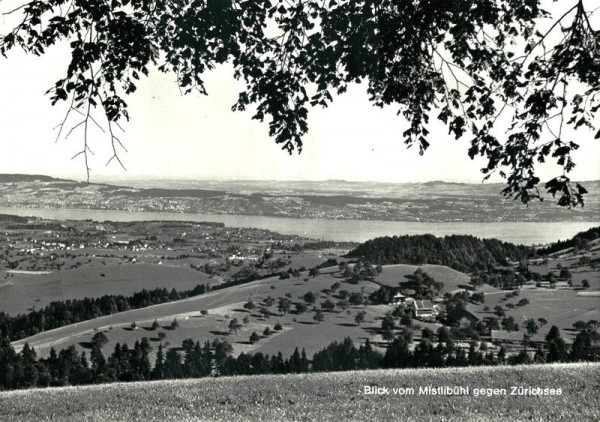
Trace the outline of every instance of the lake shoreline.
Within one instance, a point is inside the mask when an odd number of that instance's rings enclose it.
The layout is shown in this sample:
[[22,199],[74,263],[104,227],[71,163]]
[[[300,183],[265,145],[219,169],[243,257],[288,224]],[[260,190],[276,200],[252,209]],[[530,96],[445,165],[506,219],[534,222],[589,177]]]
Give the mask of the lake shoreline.
[[338,241],[359,242],[382,236],[431,234],[436,236],[457,235],[471,235],[482,238],[495,238],[512,243],[530,245],[540,245],[567,239],[580,232],[599,225],[600,221],[586,221],[534,222],[530,221],[470,222],[463,221],[449,222],[418,222],[412,221],[303,219],[283,217],[231,214],[207,214],[152,212],[133,212],[118,210],[0,207],[0,214],[9,214],[18,216],[57,220],[85,220],[125,222],[130,221],[181,221],[201,223],[222,223],[229,227],[256,228],[269,230],[288,235],[297,235],[314,239]]

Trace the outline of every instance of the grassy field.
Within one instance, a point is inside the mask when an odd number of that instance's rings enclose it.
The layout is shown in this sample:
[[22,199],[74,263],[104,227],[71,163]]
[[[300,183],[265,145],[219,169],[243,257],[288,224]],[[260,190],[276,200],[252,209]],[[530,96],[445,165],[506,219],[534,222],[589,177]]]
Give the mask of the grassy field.
[[[507,293],[486,295],[484,305],[469,305],[469,309],[481,317],[494,316],[494,309],[498,305],[505,309],[506,315],[512,316],[518,323],[530,318],[536,319],[543,318],[548,321],[532,339],[537,340],[542,340],[554,324],[563,331],[564,336],[569,338],[577,334],[571,325],[577,321],[600,320],[600,301],[598,297],[578,295],[578,290],[534,289],[521,289],[519,296],[505,301],[503,299]],[[510,309],[505,306],[509,303],[515,304],[522,299],[528,299],[530,304]],[[491,309],[486,312],[482,310],[485,305]]]
[[473,288],[469,283],[470,277],[465,274],[445,266],[435,265],[423,265],[419,266],[413,265],[398,264],[385,266],[384,265],[382,273],[377,276],[377,282],[393,287],[399,287],[399,283],[409,281],[406,277],[412,275],[419,267],[437,281],[445,283],[440,294],[453,291],[460,288]]
[[[496,306],[501,306],[505,311],[507,316],[512,316],[517,322],[521,323],[526,319],[532,318],[536,320],[543,317],[548,322],[533,336],[533,340],[543,340],[553,324],[562,330],[563,337],[572,341],[577,333],[572,324],[578,321],[600,320],[600,301],[597,296],[600,292],[600,271],[589,266],[581,264],[580,260],[584,255],[596,259],[600,253],[600,246],[595,242],[591,251],[578,253],[566,252],[557,253],[558,258],[550,258],[547,264],[539,265],[530,265],[530,270],[545,275],[551,270],[556,274],[560,274],[560,266],[568,268],[572,275],[573,288],[568,287],[565,280],[560,280],[562,287],[553,289],[546,287],[537,288],[533,284],[522,287],[517,297],[505,299],[509,291],[486,292],[485,303],[479,305],[469,304],[467,308],[480,317],[493,316]],[[522,299],[527,299],[529,304],[510,308],[510,304],[515,305]],[[589,281],[590,286],[587,290],[580,287],[584,279]],[[488,307],[489,311],[484,311],[483,307]]]
[[[132,345],[137,340],[148,336],[153,347],[151,354],[153,359],[159,342],[171,347],[179,346],[184,339],[189,338],[203,342],[223,337],[234,346],[234,356],[242,352],[283,353],[285,357],[291,355],[296,347],[305,349],[309,355],[320,350],[331,342],[349,337],[358,344],[368,339],[376,346],[382,340],[380,332],[381,318],[395,307],[391,305],[349,306],[345,311],[336,306],[333,312],[323,312],[324,320],[320,322],[315,321],[315,306],[318,310],[326,299],[338,304],[340,298],[329,289],[335,283],[342,283],[338,291],[359,292],[366,296],[379,288],[377,284],[365,280],[356,285],[343,283],[337,267],[323,268],[317,277],[308,277],[305,271],[300,277],[281,280],[277,276],[183,300],[130,311],[103,317],[51,330],[13,343],[17,351],[27,342],[34,347],[39,356],[47,356],[52,346],[59,350],[73,344],[81,351],[88,347],[91,339],[98,329],[108,336],[108,342],[102,350],[107,355],[112,352],[117,342]],[[275,299],[275,304],[269,309],[270,315],[267,319],[258,312],[258,308],[250,312],[242,306],[250,299],[258,306],[269,296]],[[385,267],[380,277],[386,282],[399,278],[399,272],[413,273],[416,267],[392,266]],[[299,314],[295,311],[295,304],[304,302],[303,296],[310,291],[316,295],[315,304],[308,304],[308,311]],[[292,304],[291,311],[283,315],[277,310],[277,301],[287,296]],[[469,279],[465,275],[444,267],[434,267],[438,274],[454,275],[455,280]],[[229,331],[228,326],[231,318],[237,318],[240,322],[247,316],[249,321],[235,333]],[[261,335],[267,326],[274,334],[262,338],[254,344],[250,344],[249,337],[254,332]],[[366,311],[365,321],[359,325],[355,322],[356,313]],[[151,331],[150,326],[155,318],[161,327]],[[170,325],[175,317],[180,325],[175,329],[170,329]],[[278,322],[283,326],[283,331],[274,332],[274,327]],[[209,315],[201,316],[200,310],[207,310]],[[435,324],[421,323],[435,329]],[[131,327],[133,321],[137,326],[136,330]]]
[[81,299],[87,297],[98,297],[108,294],[128,296],[143,289],[166,288],[170,289],[174,288],[181,291],[193,289],[196,285],[206,283],[219,284],[216,280],[210,279],[206,274],[192,269],[187,265],[179,265],[168,262],[163,265],[147,263],[129,263],[119,258],[90,258],[77,260],[85,264],[78,268],[50,272],[50,274],[0,274],[0,283],[5,283],[0,292],[0,309],[8,314],[28,313],[32,308],[41,309],[53,301],[62,301],[70,299]]
[[[73,387],[0,393],[0,418],[3,422],[59,420],[64,421],[119,421],[132,420],[157,421],[434,421],[600,421],[600,364],[562,364],[541,366],[392,370],[299,375],[243,377],[104,385],[77,388]],[[419,394],[420,387],[469,386],[469,394],[452,396]],[[561,388],[561,395],[550,396],[510,395],[512,387]],[[366,396],[364,386],[388,387],[389,394]],[[506,389],[506,394],[475,395],[475,388]],[[414,393],[394,394],[393,388],[414,389]]]
[[[306,272],[299,278],[280,280],[278,276],[216,291],[203,295],[178,301],[111,315],[47,331],[14,343],[14,347],[19,350],[26,341],[34,347],[40,356],[46,356],[52,346],[59,350],[74,343],[81,351],[98,329],[104,331],[110,341],[102,350],[110,354],[117,342],[132,344],[143,337],[148,337],[154,346],[158,345],[158,333],[163,331],[170,346],[177,346],[187,337],[202,341],[225,338],[234,346],[234,353],[257,351],[271,353],[280,351],[286,355],[291,354],[296,346],[306,348],[307,353],[314,353],[335,340],[341,340],[347,336],[362,342],[366,338],[376,341],[378,336],[374,331],[381,324],[378,318],[393,308],[389,306],[375,307],[354,306],[349,308],[350,313],[337,309],[333,312],[324,312],[324,322],[317,323],[313,318],[315,313],[310,305],[308,311],[299,315],[291,312],[281,316],[275,304],[270,308],[270,318],[265,318],[255,309],[252,313],[242,307],[250,299],[257,305],[270,296],[276,300],[288,296],[292,303],[304,302],[301,296],[310,291],[315,293],[317,309],[324,300],[338,301],[329,290],[334,283],[341,281],[335,274],[335,269],[325,269],[319,276],[305,280]],[[251,346],[248,341],[252,332],[262,333],[268,325],[272,330],[277,321],[284,327],[283,332],[263,339]],[[366,296],[379,287],[371,282],[361,282],[360,285],[343,284],[341,288],[353,292],[363,291]],[[237,318],[240,322],[246,315],[250,321],[236,333],[229,333],[228,326],[230,318]],[[168,327],[176,317],[180,326],[174,330],[163,328],[153,331],[148,330],[155,318],[162,327]],[[367,311],[366,320],[359,328],[354,321],[355,314],[363,309]],[[133,331],[130,326],[134,321],[139,328]],[[202,309],[209,311],[207,316],[199,315]]]
[[[381,340],[381,317],[393,309],[392,305],[350,306],[346,311],[336,307],[333,312],[323,312],[324,322],[315,322],[313,306],[319,307],[326,299],[338,304],[338,294],[341,289],[351,292],[362,292],[365,297],[379,288],[378,284],[396,286],[419,267],[409,265],[385,266],[374,282],[363,281],[356,285],[344,283],[337,266],[323,269],[317,277],[308,277],[305,271],[300,277],[281,280],[277,276],[179,301],[112,315],[38,334],[13,344],[18,351],[26,341],[34,347],[40,356],[47,356],[51,346],[59,350],[73,344],[81,351],[86,348],[97,329],[105,332],[109,341],[102,351],[107,355],[112,352],[117,342],[132,345],[137,340],[148,336],[153,347],[152,359],[159,343],[171,347],[179,346],[184,339],[189,338],[203,342],[223,337],[234,346],[234,355],[244,352],[282,353],[287,357],[298,347],[311,355],[333,341],[349,337],[358,344],[368,339],[376,346]],[[578,320],[600,319],[600,304],[597,297],[578,296],[579,290],[522,289],[519,297],[502,301],[507,293],[488,286],[484,304],[478,305],[469,304],[469,308],[481,317],[491,316],[495,306],[499,304],[505,309],[507,303],[514,303],[523,298],[530,300],[528,305],[505,310],[519,323],[525,318],[544,318],[549,322],[538,331],[534,339],[543,339],[552,325],[557,325],[569,340],[573,335],[572,324]],[[444,282],[444,291],[451,291],[469,283],[469,276],[446,267],[427,265],[421,268],[438,280]],[[250,299],[258,306],[270,295],[276,302],[269,310],[271,315],[266,318],[258,312],[258,308],[251,312],[242,307]],[[310,304],[306,312],[299,314],[294,311],[296,303],[304,303],[303,295],[311,290],[317,298],[315,304]],[[284,315],[277,310],[277,301],[287,296],[292,303],[291,311]],[[249,338],[253,332],[261,335],[267,326],[274,333],[251,345]],[[232,317],[241,322],[247,316],[249,321],[234,333],[227,328]],[[367,319],[360,326],[355,323],[356,313],[365,310]],[[149,330],[154,318],[162,328]],[[169,327],[175,317],[180,325],[175,330]],[[437,325],[418,322],[422,326],[437,330]],[[334,283],[341,284],[336,294],[330,290]],[[278,322],[284,329],[276,334],[273,329]],[[208,316],[200,316],[200,310],[208,310]],[[135,264],[139,269],[151,264]],[[137,329],[130,328],[135,321]],[[487,305],[490,311],[482,310]],[[154,266],[163,270],[165,266]]]

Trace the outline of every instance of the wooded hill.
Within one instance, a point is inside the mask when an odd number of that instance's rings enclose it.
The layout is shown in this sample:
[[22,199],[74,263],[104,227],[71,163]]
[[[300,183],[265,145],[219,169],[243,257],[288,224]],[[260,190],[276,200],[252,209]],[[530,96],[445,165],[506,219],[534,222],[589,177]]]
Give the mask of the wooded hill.
[[546,255],[570,248],[581,249],[585,249],[590,241],[600,238],[600,226],[597,226],[576,234],[573,238],[566,240],[560,240],[536,251],[538,255]]
[[514,261],[519,261],[526,258],[533,253],[533,248],[500,241],[496,239],[480,239],[473,236],[457,235],[438,237],[431,235],[407,236],[380,237],[370,240],[360,245],[350,252],[346,257],[355,258],[360,258],[375,264],[387,265],[392,264],[408,264],[417,265],[428,264],[445,265],[459,271],[467,272],[485,269],[490,266],[507,265],[509,260]]

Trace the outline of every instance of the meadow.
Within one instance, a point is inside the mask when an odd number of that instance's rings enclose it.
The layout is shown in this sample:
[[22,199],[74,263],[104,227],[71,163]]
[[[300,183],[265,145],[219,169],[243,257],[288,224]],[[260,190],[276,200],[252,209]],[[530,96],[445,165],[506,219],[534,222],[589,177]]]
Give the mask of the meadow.
[[437,281],[445,283],[441,290],[441,296],[445,293],[454,291],[463,288],[472,288],[469,282],[470,278],[468,275],[445,266],[428,264],[419,266],[415,265],[397,264],[384,266],[381,274],[379,274],[376,280],[378,283],[392,287],[399,287],[399,283],[409,281],[406,277],[411,275],[419,268]]
[[81,257],[73,262],[84,262],[83,266],[40,274],[12,273],[0,274],[5,283],[0,296],[0,309],[4,312],[14,315],[45,307],[51,302],[90,297],[100,297],[107,294],[129,296],[144,289],[151,290],[157,288],[174,288],[179,291],[190,290],[199,284],[209,283],[220,284],[203,273],[192,269],[188,266],[169,262],[162,265],[155,263],[131,263],[121,258],[111,258]]
[[[531,366],[360,371],[316,374],[254,376],[104,385],[16,391],[0,393],[0,418],[3,422],[22,421],[116,421],[133,420],[156,421],[390,421],[466,421],[591,421],[600,419],[600,364],[580,364]],[[452,396],[419,394],[420,387],[458,386],[469,387],[469,394]],[[561,389],[561,395],[550,396],[510,395],[512,386],[550,388]],[[507,394],[474,396],[474,388],[506,389]],[[375,386],[389,389],[390,394],[366,396],[364,386]],[[394,394],[392,388],[414,389],[414,394]]]
[[[543,340],[550,327],[554,325],[561,329],[565,338],[572,341],[577,333],[572,325],[578,321],[600,320],[600,302],[597,296],[600,289],[600,270],[581,263],[581,257],[586,256],[596,260],[600,255],[600,242],[596,241],[589,252],[581,252],[577,253],[563,251],[543,265],[529,265],[530,270],[545,275],[551,271],[558,275],[561,268],[567,268],[572,275],[573,288],[567,287],[566,280],[560,280],[562,285],[556,288],[538,287],[531,283],[518,290],[518,296],[511,298],[507,298],[508,291],[486,291],[484,304],[469,304],[468,309],[481,318],[494,316],[495,307],[501,306],[507,315],[520,322],[530,318],[537,320],[541,318],[546,320],[545,324],[532,338],[539,341]],[[582,286],[582,280],[588,280],[590,287],[586,290]],[[523,299],[529,301],[525,306],[515,306]]]
[[[373,283],[365,280],[355,285],[344,282],[337,267],[323,268],[317,277],[308,277],[308,272],[282,281],[276,276],[182,300],[107,316],[41,333],[12,344],[19,351],[25,342],[35,347],[39,356],[47,356],[52,346],[59,350],[73,344],[81,351],[89,344],[93,335],[99,330],[103,331],[109,340],[103,350],[106,355],[110,354],[117,342],[131,344],[147,336],[153,345],[152,358],[159,343],[176,346],[188,337],[203,342],[219,337],[227,339],[234,347],[234,355],[244,352],[281,353],[288,357],[297,347],[311,354],[322,349],[325,344],[348,337],[359,344],[368,339],[376,346],[381,344],[381,318],[394,307],[390,305],[349,306],[345,311],[336,306],[334,312],[323,312],[324,321],[318,322],[313,319],[315,312],[313,306],[319,307],[326,299],[337,303],[340,299],[330,289],[334,283],[341,283],[340,288],[367,296],[382,285],[397,286],[419,267],[410,265],[386,265]],[[569,340],[575,335],[571,325],[578,320],[599,319],[600,306],[596,297],[579,296],[580,290],[522,289],[519,297],[506,301],[502,300],[507,293],[486,285],[485,303],[478,305],[469,303],[468,308],[480,317],[493,316],[495,305],[500,305],[519,322],[526,318],[545,318],[548,322],[533,338],[542,340],[552,325],[557,325]],[[443,281],[445,293],[468,285],[469,276],[446,267],[425,264],[422,269],[439,281]],[[259,305],[269,296],[276,299],[267,318],[256,310],[250,311],[243,308],[248,299]],[[304,303],[303,295],[310,291],[316,295],[315,305],[309,304],[306,312],[299,314],[295,310],[295,303]],[[283,314],[277,310],[277,300],[288,296],[292,304],[290,312]],[[227,329],[231,318],[237,318],[240,322],[247,316],[249,320],[235,333]],[[251,344],[248,339],[253,332],[261,334],[269,326],[271,335]],[[528,305],[507,309],[506,303],[515,303],[524,298],[530,300]],[[359,311],[366,311],[364,324],[357,325],[354,319]],[[154,330],[149,329],[155,318],[162,328]],[[438,325],[419,322],[422,328],[426,326],[435,331]],[[176,317],[179,325],[175,330],[169,326]],[[274,327],[278,322],[283,327],[282,331],[274,332]],[[598,274],[587,274],[594,282]],[[137,263],[138,269],[151,264]],[[208,315],[201,316],[200,310],[208,310]],[[580,269],[572,266],[573,272],[578,275]],[[133,323],[137,325],[136,329],[130,328]],[[202,273],[194,271],[200,278]]]
[[[512,316],[515,320],[520,322],[531,318],[537,320],[542,317],[547,321],[537,334],[533,336],[533,340],[542,340],[552,325],[558,326],[567,338],[574,337],[577,333],[572,326],[576,321],[600,320],[600,302],[597,297],[581,295],[575,290],[565,290],[534,288],[532,289],[521,289],[519,296],[509,300],[504,300],[506,293],[490,295],[486,295],[484,305],[469,305],[469,309],[479,316],[484,317],[494,316],[494,310],[496,306],[502,306],[508,316]],[[514,304],[523,299],[527,299],[529,304],[510,309],[506,308],[506,304]],[[490,307],[490,311],[483,311],[484,306]]]
[[[339,301],[330,290],[333,284],[340,281],[338,268],[321,269],[321,274],[315,277],[308,277],[305,271],[300,277],[280,280],[278,275],[246,284],[213,291],[203,295],[172,302],[110,315],[44,332],[12,343],[18,352],[26,341],[37,350],[38,356],[47,356],[51,346],[59,350],[74,343],[81,352],[98,330],[104,331],[109,340],[102,352],[110,354],[117,342],[132,344],[143,337],[148,337],[154,347],[152,358],[160,341],[159,333],[164,332],[164,340],[174,347],[188,337],[202,342],[220,337],[226,339],[234,346],[234,355],[244,352],[282,353],[287,356],[291,354],[297,346],[310,354],[320,350],[332,341],[349,337],[361,343],[367,338],[377,342],[382,339],[377,332],[380,325],[379,319],[387,312],[394,308],[390,305],[372,306],[350,306],[345,312],[338,308],[332,312],[323,312],[325,321],[317,322],[313,319],[315,312],[311,304],[303,314],[295,313],[294,307],[285,315],[279,312],[276,302],[270,309],[270,315],[266,317],[258,312],[258,307],[251,312],[242,306],[250,299],[258,306],[269,296],[275,299],[289,297],[292,303],[305,303],[302,296],[309,291],[315,293],[317,309],[324,300]],[[343,284],[341,288],[351,292],[363,292],[366,296],[379,288],[374,282],[362,281],[359,285]],[[252,332],[262,333],[267,326],[272,330],[278,322],[284,329],[251,345],[248,340]],[[240,323],[246,315],[250,322],[244,325],[235,333],[229,331],[228,326],[231,318],[237,318]],[[354,320],[356,312],[366,311],[365,321],[359,327]],[[154,331],[150,327],[155,318],[161,327]],[[170,325],[176,317],[178,322],[177,329],[171,329]],[[201,315],[201,310],[209,311],[207,315]],[[135,321],[136,329],[130,327]]]

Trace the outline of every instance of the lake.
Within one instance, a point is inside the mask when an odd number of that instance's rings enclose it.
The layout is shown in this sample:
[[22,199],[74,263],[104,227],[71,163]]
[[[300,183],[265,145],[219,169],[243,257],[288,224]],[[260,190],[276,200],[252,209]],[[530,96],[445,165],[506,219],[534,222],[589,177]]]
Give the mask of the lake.
[[482,238],[495,238],[509,242],[528,245],[549,243],[570,238],[577,233],[599,225],[600,222],[451,222],[438,223],[364,220],[345,220],[303,219],[237,215],[201,214],[185,214],[150,212],[131,212],[115,210],[59,209],[20,208],[0,207],[0,214],[11,214],[21,216],[32,216],[49,219],[68,220],[81,220],[90,219],[98,221],[147,221],[152,220],[209,222],[219,222],[231,227],[256,228],[265,229],[284,234],[297,235],[316,239],[360,242],[380,236],[431,234],[438,236],[457,234],[471,235]]

